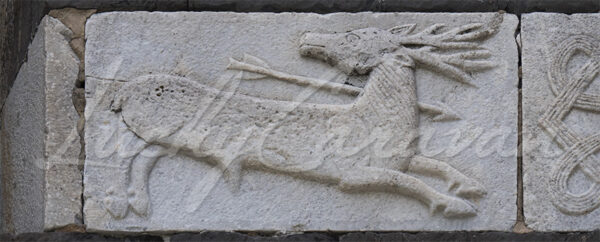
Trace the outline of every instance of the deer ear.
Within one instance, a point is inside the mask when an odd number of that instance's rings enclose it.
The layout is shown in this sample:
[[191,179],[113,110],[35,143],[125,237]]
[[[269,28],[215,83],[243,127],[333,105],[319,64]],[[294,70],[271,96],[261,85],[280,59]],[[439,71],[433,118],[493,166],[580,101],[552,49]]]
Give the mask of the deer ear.
[[409,34],[415,29],[416,25],[417,24],[405,24],[407,25],[396,26],[389,29],[388,30],[390,33],[395,34],[405,35]]

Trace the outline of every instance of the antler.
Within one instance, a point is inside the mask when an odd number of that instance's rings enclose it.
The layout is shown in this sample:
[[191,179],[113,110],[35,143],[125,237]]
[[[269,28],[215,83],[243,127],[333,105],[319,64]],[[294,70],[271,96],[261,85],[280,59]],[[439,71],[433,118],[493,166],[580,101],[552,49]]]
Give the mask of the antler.
[[[446,26],[442,24],[435,24],[415,34],[411,34],[415,27],[408,28],[399,38],[399,43],[405,48],[401,49],[416,61],[428,67],[436,70],[460,82],[471,85],[469,72],[485,70],[494,66],[493,62],[482,60],[491,56],[490,52],[479,47],[479,43],[477,41],[488,37],[492,35],[496,32],[503,20],[503,14],[496,14],[492,20],[486,24],[476,23],[468,24],[453,28],[441,33],[437,33]],[[446,54],[442,51],[449,51],[454,49],[463,50],[467,52]]]

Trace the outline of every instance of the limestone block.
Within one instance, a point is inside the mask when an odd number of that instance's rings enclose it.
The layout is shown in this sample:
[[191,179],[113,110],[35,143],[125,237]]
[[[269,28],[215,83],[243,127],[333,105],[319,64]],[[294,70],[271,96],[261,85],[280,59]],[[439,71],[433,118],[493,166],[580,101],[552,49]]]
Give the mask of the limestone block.
[[518,54],[514,37],[518,20],[514,15],[490,13],[447,14],[395,13],[341,13],[325,15],[292,13],[212,13],[111,12],[92,15],[86,25],[86,158],[84,176],[84,215],[88,231],[161,231],[250,230],[300,231],[313,230],[510,230],[516,217],[516,159],[517,148]]
[[44,17],[29,48],[27,62],[23,64],[4,106],[1,129],[2,167],[3,231],[20,233],[25,232],[38,232],[50,230],[72,224],[81,224],[81,211],[82,177],[79,156],[81,150],[80,139],[76,127],[79,117],[73,105],[72,94],[77,77],[79,60],[69,46],[71,31],[59,21],[50,17]]
[[524,211],[527,224],[533,229],[543,231],[595,230],[600,228],[600,179],[600,140],[598,136],[600,127],[600,81],[598,75],[600,68],[600,14],[576,14],[572,15],[541,13],[525,14],[522,19],[523,109],[523,125]]

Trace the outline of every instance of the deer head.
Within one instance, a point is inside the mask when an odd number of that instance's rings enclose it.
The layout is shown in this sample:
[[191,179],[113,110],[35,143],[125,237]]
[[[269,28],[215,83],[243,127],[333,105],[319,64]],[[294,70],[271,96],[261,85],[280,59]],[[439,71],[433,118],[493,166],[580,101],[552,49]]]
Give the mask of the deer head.
[[368,73],[381,62],[383,58],[392,54],[409,56],[416,63],[461,82],[470,84],[470,72],[486,69],[493,66],[491,62],[482,60],[490,56],[490,52],[480,47],[480,41],[494,34],[503,20],[503,14],[496,14],[492,20],[486,24],[477,23],[469,24],[445,30],[445,26],[441,24],[432,25],[419,32],[414,33],[416,25],[411,24],[394,27],[386,30],[375,28],[367,28],[355,30],[344,33],[306,33],[302,36],[300,46],[300,54],[325,61],[338,68],[349,75],[363,75]]
[[344,72],[348,74],[368,74],[375,66],[379,64],[383,55],[395,51],[399,47],[392,32],[375,28],[365,28],[343,33],[334,33],[330,34],[314,33],[305,33],[301,39],[300,51],[301,55],[323,60],[337,67]]

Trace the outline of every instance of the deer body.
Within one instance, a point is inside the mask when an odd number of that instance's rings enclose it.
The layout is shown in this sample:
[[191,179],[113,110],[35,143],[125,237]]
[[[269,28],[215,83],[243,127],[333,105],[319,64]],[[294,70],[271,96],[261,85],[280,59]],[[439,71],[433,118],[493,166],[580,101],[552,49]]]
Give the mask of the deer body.
[[[417,126],[416,93],[412,67],[392,58],[374,69],[363,94],[350,104],[336,105],[267,100],[240,94],[224,92],[181,77],[166,75],[154,75],[142,77],[139,81],[130,82],[123,86],[112,108],[121,112],[123,120],[134,133],[150,145],[157,145],[176,150],[193,157],[206,159],[215,165],[224,169],[228,166],[226,157],[232,153],[240,157],[255,157],[239,164],[242,165],[288,173],[296,172],[320,180],[339,180],[340,170],[351,169],[356,165],[371,166],[387,169],[406,171],[410,159],[416,152],[412,141],[417,137]],[[197,107],[212,106],[223,104],[214,117],[208,118],[210,110],[194,117]],[[140,106],[150,107],[157,112],[143,114],[138,111]],[[182,88],[193,94],[181,95]],[[172,117],[166,117],[156,113],[162,113]],[[239,150],[226,149],[232,146]],[[175,105],[165,100],[174,101]]]
[[[414,177],[404,174],[409,171],[443,178],[457,195],[467,197],[484,195],[485,191],[479,184],[443,162],[419,156],[414,143],[418,132],[418,108],[414,72],[415,62],[427,57],[414,55],[416,50],[404,48],[397,40],[397,30],[391,31],[369,28],[341,34],[305,34],[300,50],[303,55],[325,60],[348,74],[370,74],[363,92],[352,103],[343,105],[314,104],[298,102],[267,100],[235,93],[236,83],[229,83],[221,90],[199,84],[186,78],[168,75],[150,75],[125,84],[115,97],[112,110],[121,113],[122,119],[130,130],[146,142],[149,150],[160,150],[159,155],[145,156],[140,154],[133,159],[130,170],[130,180],[127,206],[109,210],[114,217],[125,217],[129,206],[137,215],[146,216],[149,204],[148,177],[157,159],[172,150],[212,164],[222,170],[226,178],[236,185],[239,181],[241,169],[259,169],[332,184],[347,192],[366,191],[394,192],[408,195],[422,201],[434,212],[441,208],[446,217],[472,216],[476,211],[467,201],[440,193]],[[461,74],[450,67],[447,72],[461,80]],[[231,67],[235,69],[259,72],[241,67]],[[142,110],[155,110],[150,113]]]

